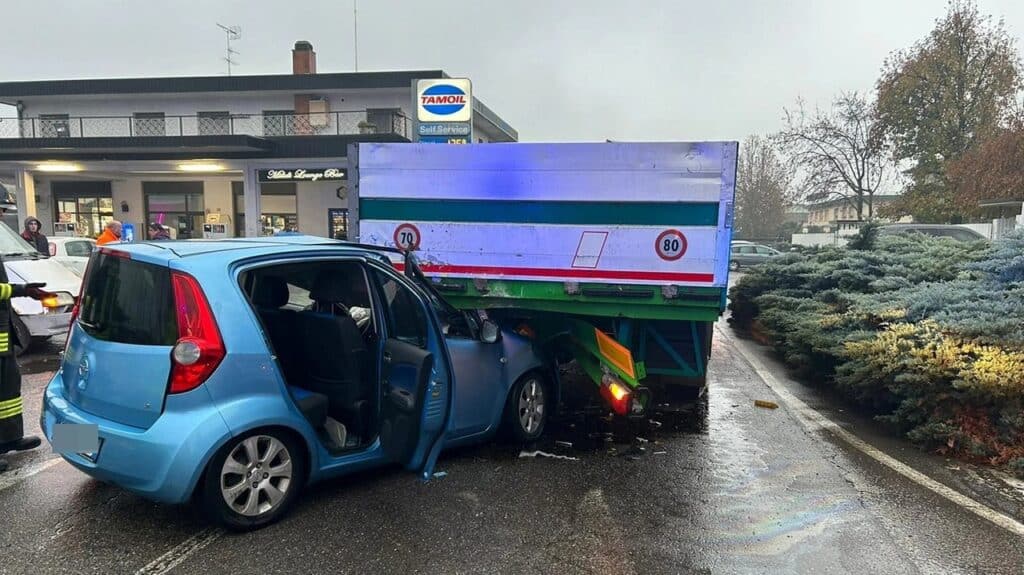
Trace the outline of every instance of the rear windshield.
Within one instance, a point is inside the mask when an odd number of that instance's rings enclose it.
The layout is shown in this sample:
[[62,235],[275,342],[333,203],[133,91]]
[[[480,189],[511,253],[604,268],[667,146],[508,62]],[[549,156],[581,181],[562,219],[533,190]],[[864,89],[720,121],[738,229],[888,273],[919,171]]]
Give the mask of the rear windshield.
[[101,252],[95,255],[85,280],[85,286],[79,318],[79,325],[90,335],[101,340],[129,344],[171,346],[176,343],[178,332],[173,305],[173,298],[169,268],[139,262]]

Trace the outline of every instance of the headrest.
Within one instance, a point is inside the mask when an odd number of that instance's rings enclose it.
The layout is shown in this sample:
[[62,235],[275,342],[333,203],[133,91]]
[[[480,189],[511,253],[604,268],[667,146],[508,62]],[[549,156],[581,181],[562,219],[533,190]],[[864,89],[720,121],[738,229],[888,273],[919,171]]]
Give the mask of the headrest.
[[326,270],[318,275],[309,294],[310,299],[318,302],[341,303],[348,305],[363,305],[367,299],[365,280],[362,272],[357,266],[347,268]]
[[252,297],[253,303],[256,307],[265,308],[279,308],[287,304],[289,297],[289,292],[286,281],[282,277],[269,275],[271,276],[259,276]]

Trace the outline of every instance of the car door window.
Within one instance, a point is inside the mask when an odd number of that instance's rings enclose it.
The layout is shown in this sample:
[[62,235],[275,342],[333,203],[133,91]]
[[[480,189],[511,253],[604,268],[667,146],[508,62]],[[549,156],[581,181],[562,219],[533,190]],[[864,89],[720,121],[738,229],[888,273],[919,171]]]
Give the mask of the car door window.
[[766,247],[761,246],[757,246],[755,249],[757,254],[767,256],[774,255],[774,250]]
[[739,250],[741,254],[752,254],[756,253],[755,248],[752,246],[743,246],[739,248]]
[[91,253],[93,246],[92,242],[82,241],[73,241],[65,243],[65,249],[68,256],[81,257],[88,257]]
[[428,326],[424,308],[411,290],[394,279],[380,272],[374,272],[381,287],[385,302],[385,313],[389,337],[411,344],[424,349],[427,347]]

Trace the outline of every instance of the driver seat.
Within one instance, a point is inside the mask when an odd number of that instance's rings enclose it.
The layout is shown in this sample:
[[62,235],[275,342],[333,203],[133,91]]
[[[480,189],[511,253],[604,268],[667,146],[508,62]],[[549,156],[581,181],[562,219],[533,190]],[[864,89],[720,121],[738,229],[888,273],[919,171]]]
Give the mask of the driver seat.
[[336,267],[318,273],[308,297],[314,301],[313,309],[297,313],[294,333],[299,339],[299,354],[307,373],[301,386],[314,392],[326,395],[328,399],[328,414],[352,427],[359,436],[364,436],[369,420],[372,394],[366,375],[369,364],[369,353],[357,324],[347,313],[336,309],[336,304],[344,305],[351,302],[350,287],[354,282],[351,276],[355,275],[365,286],[362,269],[356,267],[341,270]]

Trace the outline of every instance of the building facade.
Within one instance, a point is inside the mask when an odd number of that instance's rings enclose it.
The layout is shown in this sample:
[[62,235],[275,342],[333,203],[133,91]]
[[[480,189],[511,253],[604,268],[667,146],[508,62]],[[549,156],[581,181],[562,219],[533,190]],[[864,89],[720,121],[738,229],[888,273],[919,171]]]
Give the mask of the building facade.
[[[111,218],[134,224],[140,231],[146,222],[162,222],[178,239],[203,237],[203,230],[221,237],[266,235],[282,229],[332,237],[347,237],[347,148],[355,142],[407,142],[416,140],[415,93],[417,80],[449,78],[443,70],[317,74],[315,52],[309,42],[297,42],[292,52],[292,74],[280,75],[73,80],[0,83],[0,102],[13,111],[0,117],[0,181],[16,190],[19,218],[37,216],[48,233],[96,236]],[[479,100],[471,98],[473,144],[517,141],[518,133]]]
[[[822,231],[833,231],[843,223],[858,222],[856,207],[853,201],[847,198],[836,198],[806,205],[806,217],[803,227],[826,228]],[[871,219],[887,221],[878,217],[878,210],[894,201],[900,196],[877,194],[873,197],[872,206],[874,215]],[[867,205],[864,209],[864,217],[867,218]]]

